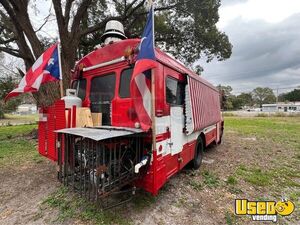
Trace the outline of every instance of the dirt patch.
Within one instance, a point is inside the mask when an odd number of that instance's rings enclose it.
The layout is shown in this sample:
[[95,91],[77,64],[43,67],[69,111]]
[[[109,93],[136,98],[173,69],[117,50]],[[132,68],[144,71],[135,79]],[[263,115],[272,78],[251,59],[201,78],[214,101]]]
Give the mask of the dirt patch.
[[58,188],[59,184],[56,180],[55,166],[48,160],[43,160],[42,162],[37,164],[31,163],[26,163],[23,165],[18,165],[15,167],[5,168],[0,171],[0,178],[1,182],[0,191],[0,224],[47,224],[47,221],[52,221],[56,218],[55,210],[48,214],[44,211],[42,217],[39,217],[40,209],[40,204],[43,199],[44,198]]

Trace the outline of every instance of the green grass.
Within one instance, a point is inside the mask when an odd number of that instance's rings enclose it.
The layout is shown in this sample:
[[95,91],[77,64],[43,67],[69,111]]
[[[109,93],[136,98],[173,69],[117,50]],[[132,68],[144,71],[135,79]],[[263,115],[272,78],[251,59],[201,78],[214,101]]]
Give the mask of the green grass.
[[247,168],[243,166],[240,166],[237,170],[236,172],[238,176],[242,177],[244,180],[254,185],[259,186],[266,186],[270,184],[272,177],[270,173],[268,172],[263,171],[259,168]]
[[46,198],[42,203],[42,205],[46,205],[54,208],[58,208],[59,212],[58,216],[55,222],[60,221],[58,222],[63,222],[69,219],[78,219],[82,221],[87,221],[91,224],[106,224],[104,225],[117,224],[127,225],[131,224],[131,221],[127,219],[116,211],[110,211],[108,210],[104,211],[98,206],[85,200],[84,199],[70,193],[67,188],[61,187],[56,191]]
[[11,139],[16,137],[25,135],[29,134],[32,130],[37,128],[37,125],[33,124],[35,125],[26,125],[8,126],[0,126],[0,140]]
[[244,136],[254,136],[258,138],[265,139],[269,139],[277,143],[281,144],[288,145],[288,147],[294,147],[300,151],[300,117],[267,117],[263,118],[257,117],[249,118],[227,117],[225,119],[225,130],[231,130],[236,131],[239,135]]
[[35,122],[38,118],[38,114],[22,115],[21,115],[5,114],[5,119],[8,119],[13,121],[18,120],[26,121],[31,122],[29,121]]
[[[247,181],[256,185],[260,185],[264,186],[272,183],[268,177],[277,178],[282,185],[285,182],[293,184],[293,182],[288,180],[293,178],[296,174],[300,174],[299,159],[300,161],[300,117],[273,117],[261,118],[257,117],[251,118],[225,117],[225,132],[229,130],[236,132],[242,137],[256,137],[257,141],[253,143],[247,143],[246,147],[251,150],[247,145],[251,145],[259,146],[260,152],[253,152],[253,154],[260,154],[271,153],[273,156],[273,150],[272,145],[283,146],[281,155],[277,153],[278,157],[272,156],[270,160],[271,164],[267,169],[255,167],[249,162],[252,166],[238,165],[237,174],[245,178]],[[268,141],[268,146],[265,145],[265,141]]]
[[39,155],[37,151],[36,146],[37,144],[35,140],[28,139],[24,137],[29,134],[32,130],[36,128],[36,125],[21,125],[17,126],[0,127],[0,165],[14,164],[17,162],[24,162],[29,160],[38,163],[44,160]]
[[276,187],[280,186],[281,188],[288,187],[300,187],[300,183],[295,180],[300,179],[300,175],[298,170],[291,167],[287,167],[281,166],[282,167],[277,167],[267,170],[262,170],[261,168],[248,166],[248,167],[243,166],[245,165],[241,165],[237,168],[236,172],[236,176],[243,179],[247,182],[250,183],[255,186],[274,186],[274,187],[276,191]]

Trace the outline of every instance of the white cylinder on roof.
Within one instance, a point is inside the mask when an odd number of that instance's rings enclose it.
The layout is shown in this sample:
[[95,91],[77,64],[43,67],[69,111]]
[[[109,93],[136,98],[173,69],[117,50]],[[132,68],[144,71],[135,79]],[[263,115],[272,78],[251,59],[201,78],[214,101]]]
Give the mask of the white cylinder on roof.
[[125,36],[123,24],[120,22],[116,20],[111,20],[109,21],[108,21],[105,28],[105,32],[101,37],[101,41],[105,43],[106,44],[108,44],[113,41],[113,42],[123,40],[128,38]]

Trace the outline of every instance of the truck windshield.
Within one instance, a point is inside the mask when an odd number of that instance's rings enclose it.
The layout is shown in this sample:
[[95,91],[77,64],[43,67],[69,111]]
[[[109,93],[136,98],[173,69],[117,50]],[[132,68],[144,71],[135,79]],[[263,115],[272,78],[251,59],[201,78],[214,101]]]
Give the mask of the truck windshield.
[[116,78],[115,73],[111,73],[109,74],[103,75],[93,78],[91,82],[90,100],[91,102],[91,111],[94,112],[98,113],[102,113],[102,124],[105,125],[110,125],[111,105],[111,101],[114,97]]

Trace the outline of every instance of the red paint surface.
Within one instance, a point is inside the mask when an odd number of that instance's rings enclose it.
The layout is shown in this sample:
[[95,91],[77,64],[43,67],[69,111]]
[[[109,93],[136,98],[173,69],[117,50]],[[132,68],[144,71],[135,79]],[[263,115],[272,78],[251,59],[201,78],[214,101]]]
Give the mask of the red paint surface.
[[57,151],[56,146],[57,134],[53,131],[57,130],[62,129],[66,127],[65,109],[65,105],[63,100],[59,100],[52,106],[43,109],[42,112],[47,115],[47,121],[40,121],[38,125],[39,128],[38,133],[39,137],[38,144],[38,149],[40,154],[54,161],[57,161]]
[[[221,120],[220,115],[220,110],[216,101],[218,93],[216,89],[206,81],[158,49],[156,49],[156,55],[158,62],[158,67],[154,70],[155,76],[155,88],[156,98],[155,103],[157,116],[166,116],[170,115],[170,106],[166,103],[165,80],[167,76],[171,76],[181,81],[185,81],[187,73],[192,81],[192,88],[199,91],[194,91],[193,102],[195,122],[195,126],[198,130]],[[113,60],[122,57],[127,47],[135,48],[139,42],[139,38],[118,42],[96,50],[84,57],[77,63],[73,76],[77,79],[80,73],[87,81],[86,97],[83,101],[83,107],[90,107],[90,88],[93,77],[104,75],[113,71],[116,73],[116,87],[114,97],[111,102],[112,114],[111,124],[114,126],[135,127],[135,123],[138,121],[133,112],[133,100],[130,98],[119,98],[119,92],[120,74],[123,69],[130,67],[130,62],[126,61],[81,73],[80,66],[88,67]],[[146,170],[140,178],[136,181],[136,185],[155,195],[168,179],[179,171],[194,158],[196,139],[184,145],[181,152],[172,156],[169,154],[165,156],[160,155],[156,155],[156,151],[153,151],[153,160]],[[66,122],[64,107],[60,102],[53,106],[43,109],[44,113],[48,113],[48,122],[39,122],[39,153],[53,160],[57,160],[57,156],[55,146],[57,136],[53,130],[65,128]],[[207,145],[216,139],[216,129],[205,134],[205,140]],[[159,142],[170,138],[171,134],[169,130],[156,136],[156,141]],[[70,125],[76,127],[76,108],[73,107]],[[146,139],[151,139],[150,134]],[[213,106],[210,105],[213,101]]]

